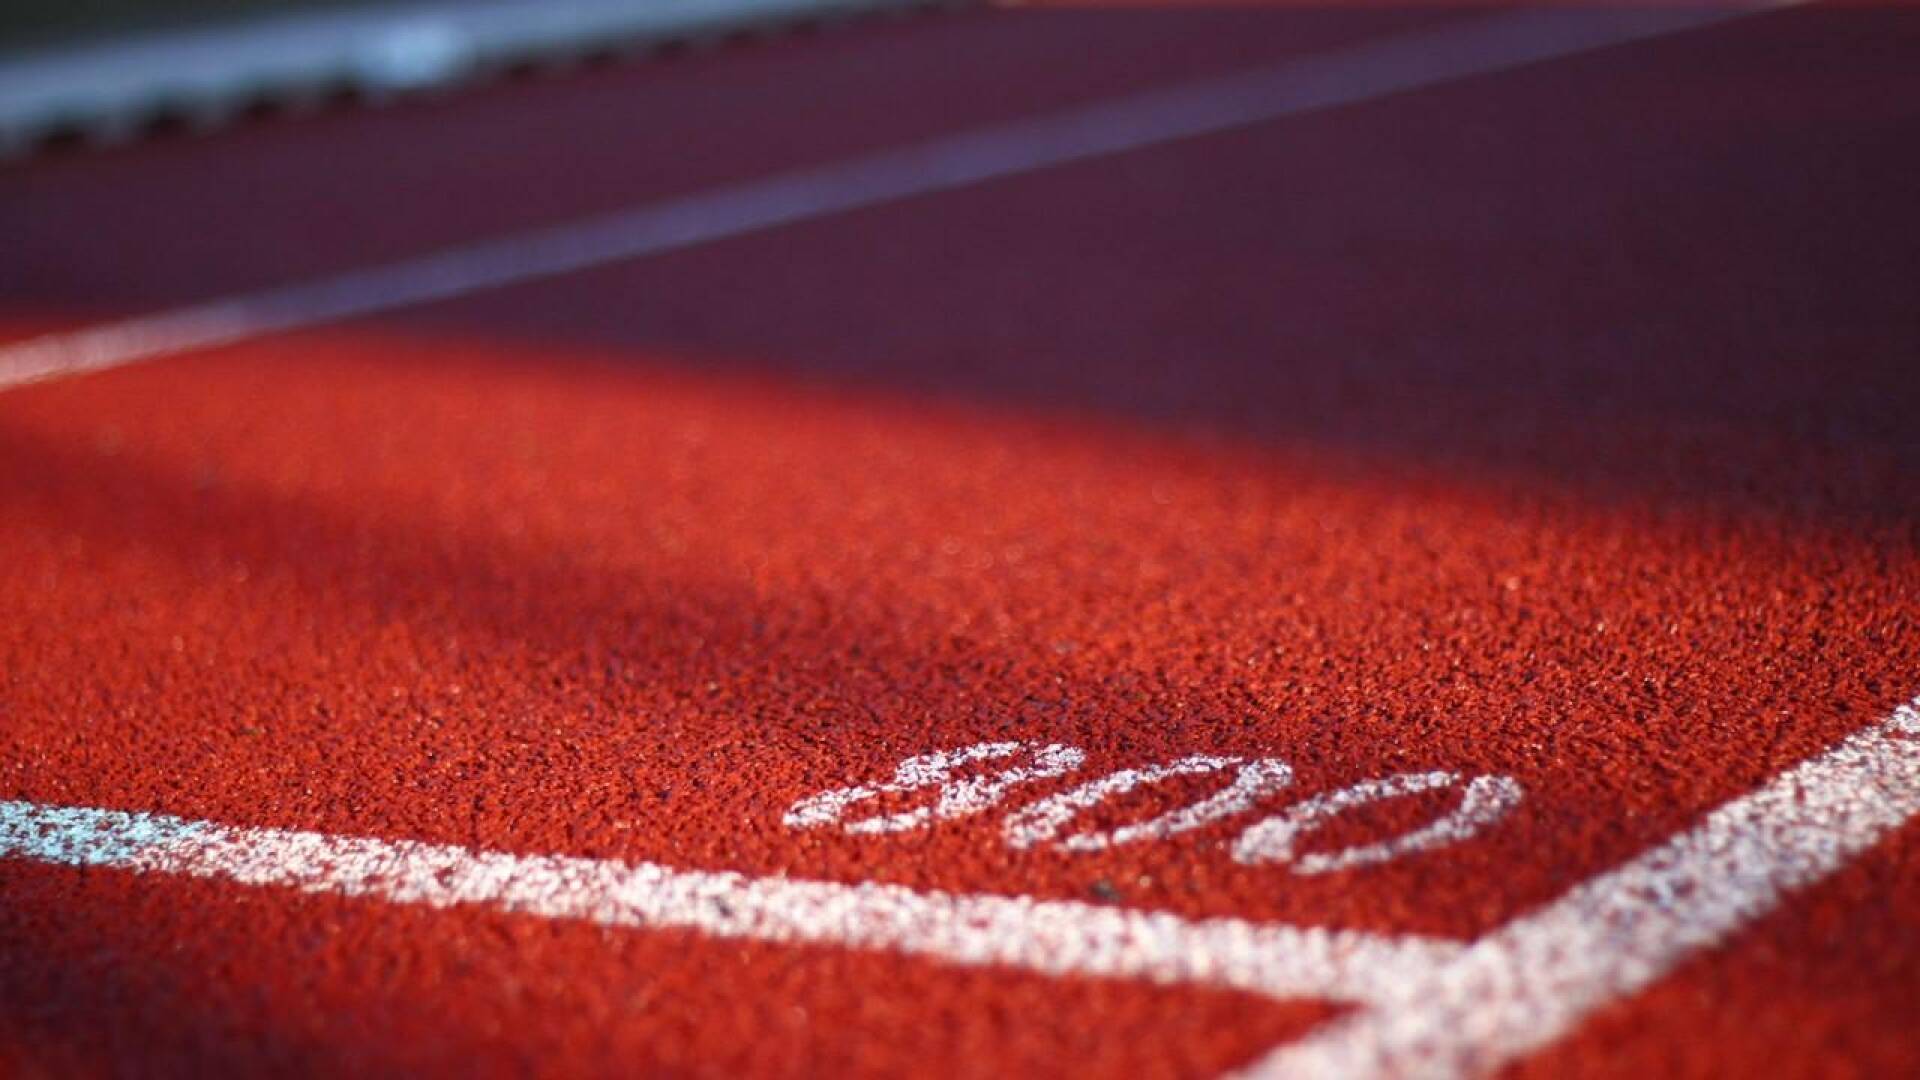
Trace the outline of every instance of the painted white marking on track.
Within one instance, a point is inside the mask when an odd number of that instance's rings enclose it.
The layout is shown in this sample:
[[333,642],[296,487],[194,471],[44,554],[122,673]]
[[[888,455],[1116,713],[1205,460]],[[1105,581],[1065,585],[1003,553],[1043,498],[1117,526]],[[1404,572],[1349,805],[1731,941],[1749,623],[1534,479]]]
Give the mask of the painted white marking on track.
[[[937,820],[952,820],[974,815],[997,804],[1014,786],[1067,774],[1080,766],[1085,753],[1077,747],[1055,744],[1039,746],[1017,742],[997,742],[919,755],[901,761],[891,782],[873,785],[856,785],[832,790],[800,800],[786,814],[782,823],[793,828],[815,828],[839,822],[850,806],[886,794],[911,792],[930,786],[938,788],[939,798],[933,805],[849,822],[841,826],[848,833],[892,833],[916,829]],[[1001,771],[994,776],[954,780],[953,770],[976,761],[1004,759],[1024,752],[1030,763]]]
[[1462,954],[1391,988],[1388,998],[1337,1021],[1299,1043],[1286,1046],[1245,1071],[1247,1077],[1448,1077],[1484,1075],[1569,1033],[1593,1010],[1646,988],[1692,956],[1774,909],[1791,892],[1819,882],[1920,814],[1920,700],[1751,792],[1717,808],[1695,827],[1479,939]]
[[977,130],[606,215],[427,254],[416,258],[0,347],[0,388],[242,342],[261,336],[389,311],[688,247],[863,208],[1373,99],[1716,23],[1760,8],[1712,10],[1534,10],[1478,17],[1233,75],[1129,96],[998,127]]
[[229,826],[154,814],[0,801],[0,854],[54,863],[174,874],[442,907],[465,905],[614,926],[692,930],[718,937],[892,950],[963,964],[998,964],[1045,973],[1223,986],[1276,996],[1357,1001],[1365,1007],[1249,1066],[1247,1077],[1473,1076],[1491,1071],[1566,1034],[1595,1008],[1646,988],[1687,958],[1775,908],[1792,891],[1817,883],[1920,814],[1920,700],[1705,816],[1699,825],[1471,943],[1173,915],[1066,902],[674,869],[651,864],[479,851],[454,846]]
[[[1056,842],[1061,849],[1077,852],[1093,852],[1146,839],[1164,839],[1243,812],[1264,796],[1288,786],[1294,777],[1291,768],[1280,759],[1265,758],[1242,764],[1232,784],[1205,799],[1144,821],[1104,831],[1076,833]],[[1241,759],[1196,755],[1144,769],[1124,769],[1034,803],[1008,816],[1004,826],[1005,841],[1013,848],[1024,849],[1056,839],[1061,830],[1080,812],[1122,794],[1175,777],[1209,774],[1241,763]]]
[[953,894],[871,883],[853,884],[677,869],[646,863],[481,851],[454,846],[225,825],[154,814],[0,801],[0,854],[52,863],[182,875],[444,908],[471,905],[548,918],[581,920],[608,926],[691,930],[715,937],[899,951],[966,965],[1004,965],[1053,975],[1128,978],[1167,984],[1196,983],[1286,997],[1369,1001],[1457,954],[1461,944],[1437,939],[1251,923],[1231,918],[1192,920],[1172,914],[1021,897]]
[[1461,778],[1449,772],[1408,773],[1357,783],[1334,792],[1309,799],[1248,828],[1235,843],[1232,857],[1243,864],[1293,861],[1295,873],[1311,875],[1388,862],[1398,857],[1467,840],[1496,823],[1522,801],[1524,791],[1516,781],[1502,776],[1478,776],[1468,784],[1457,807],[1427,825],[1390,839],[1331,852],[1316,852],[1294,859],[1299,838],[1316,830],[1342,813],[1374,802],[1453,786]]

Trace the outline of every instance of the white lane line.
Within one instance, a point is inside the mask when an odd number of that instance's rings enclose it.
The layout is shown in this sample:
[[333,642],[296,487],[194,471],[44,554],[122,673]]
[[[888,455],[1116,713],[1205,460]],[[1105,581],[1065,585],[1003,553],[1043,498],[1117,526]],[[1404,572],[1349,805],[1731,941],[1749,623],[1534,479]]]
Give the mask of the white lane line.
[[1004,965],[1047,974],[1138,979],[1165,984],[1195,983],[1262,993],[1273,997],[1373,1001],[1450,959],[1464,946],[1447,940],[1258,924],[1230,918],[1191,920],[1173,914],[1008,896],[950,894],[881,884],[854,884],[673,869],[657,865],[559,856],[526,856],[433,844],[229,826],[162,815],[0,801],[0,854],[51,863],[182,875],[444,908],[463,905],[619,927],[688,929],[717,937],[898,951],[965,965]]
[[643,863],[479,851],[453,846],[224,825],[154,814],[0,801],[0,857],[191,876],[444,908],[462,905],[621,927],[693,930],[710,936],[896,951],[967,965],[1004,965],[1043,973],[1224,986],[1283,998],[1357,1001],[1363,1008],[1249,1066],[1247,1077],[1454,1077],[1486,1074],[1570,1032],[1593,1010],[1650,986],[1687,958],[1774,909],[1790,892],[1819,882],[1920,814],[1920,704],[1919,699],[1751,792],[1711,811],[1697,826],[1467,945],[1452,941],[1181,916],[1069,902],[683,870]]
[[0,347],[0,387],[239,342],[266,334],[378,313],[659,253],[866,207],[1347,104],[1707,25],[1758,9],[1710,10],[1534,10],[1476,18],[1225,77],[1130,96],[1003,126],[969,132],[598,217],[440,251],[402,261]]
[[1247,1077],[1447,1077],[1484,1075],[1570,1032],[1593,1010],[1646,988],[1687,959],[1775,908],[1790,892],[1819,882],[1920,814],[1920,700],[1755,790],[1714,810],[1698,826],[1483,937],[1454,959],[1393,987],[1388,997],[1274,1053],[1246,1071]]

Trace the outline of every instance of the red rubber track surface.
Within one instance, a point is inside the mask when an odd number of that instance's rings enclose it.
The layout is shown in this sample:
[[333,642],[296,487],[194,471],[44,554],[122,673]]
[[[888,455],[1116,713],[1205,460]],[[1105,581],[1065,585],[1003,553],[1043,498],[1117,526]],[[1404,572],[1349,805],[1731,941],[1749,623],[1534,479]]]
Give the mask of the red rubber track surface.
[[[245,824],[977,892],[1104,900],[1185,913],[1470,938],[1645,849],[1920,691],[1919,378],[1920,16],[1893,10],[1779,13],[318,330],[0,393],[0,798],[145,810]],[[27,1072],[1049,1073],[1203,1075],[1246,1062],[1333,1014],[1326,1003],[953,967],[885,955],[719,941],[12,862],[0,863],[0,1066]],[[327,115],[30,164],[0,175],[0,311],[9,337],[311,276],[1434,23],[1447,11],[999,12],[876,26],[367,112]],[[1084,746],[1088,775],[1201,753],[1284,756],[1310,793],[1401,770],[1510,774],[1528,791],[1514,815],[1473,842],[1382,866],[1307,878],[1228,859],[1231,827],[1089,855],[1007,849],[991,815],[894,837],[786,830],[780,816],[803,795],[887,776],[905,756],[999,738]],[[1920,1072],[1920,836],[1912,828],[1518,1069],[1531,1074],[1892,1075]],[[1337,824],[1315,843],[1350,843],[1432,812],[1419,798]],[[1199,781],[1113,806],[1112,822],[1206,789]]]

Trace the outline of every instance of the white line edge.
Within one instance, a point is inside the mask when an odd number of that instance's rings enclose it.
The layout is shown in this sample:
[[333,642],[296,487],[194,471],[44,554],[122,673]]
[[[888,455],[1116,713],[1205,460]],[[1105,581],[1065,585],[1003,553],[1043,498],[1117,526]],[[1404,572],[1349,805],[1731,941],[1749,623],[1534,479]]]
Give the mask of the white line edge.
[[854,884],[667,868],[656,864],[475,850],[449,845],[224,825],[157,814],[0,801],[0,854],[49,863],[190,876],[435,907],[467,906],[616,927],[693,930],[714,937],[898,951],[964,965],[1003,965],[1047,974],[1137,979],[1165,984],[1198,983],[1286,998],[1369,1000],[1385,996],[1392,986],[1453,956],[1462,946],[1446,940],[1252,923],[1230,918],[1191,920],[1174,914],[1022,897],[954,894],[873,883]]
[[1592,1011],[1648,988],[1695,954],[1726,941],[1734,932],[1778,907],[1788,894],[1828,877],[1920,815],[1920,698],[1837,745],[1707,814],[1700,824],[1479,939],[1458,956],[1392,987],[1388,1000],[1378,1000],[1245,1069],[1243,1077],[1461,1077],[1485,1075],[1568,1034]]
[[1270,924],[1009,896],[955,894],[874,883],[846,884],[553,855],[520,855],[422,842],[231,826],[148,813],[0,801],[0,855],[56,864],[181,875],[442,908],[468,906],[618,927],[692,930],[714,937],[895,951],[963,965],[999,965],[1049,974],[1211,985],[1285,998],[1357,1002],[1364,1007],[1250,1065],[1244,1077],[1475,1076],[1491,1071],[1566,1034],[1594,1009],[1644,988],[1778,905],[1790,893],[1825,878],[1920,814],[1920,705],[1919,699],[1709,814],[1693,828],[1473,942]]

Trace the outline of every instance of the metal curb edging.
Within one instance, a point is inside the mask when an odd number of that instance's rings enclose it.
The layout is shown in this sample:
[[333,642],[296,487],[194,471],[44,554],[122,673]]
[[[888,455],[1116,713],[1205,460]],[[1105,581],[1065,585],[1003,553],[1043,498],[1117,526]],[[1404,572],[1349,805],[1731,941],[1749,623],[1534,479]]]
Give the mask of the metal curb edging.
[[23,158],[52,143],[115,144],[161,128],[213,129],[249,112],[280,109],[296,111],[339,99],[377,101],[467,84],[515,71],[564,68],[585,59],[847,21],[862,15],[906,13],[956,5],[949,0],[466,0],[430,0],[387,8],[296,13],[68,46],[46,52],[0,55],[0,161]]

